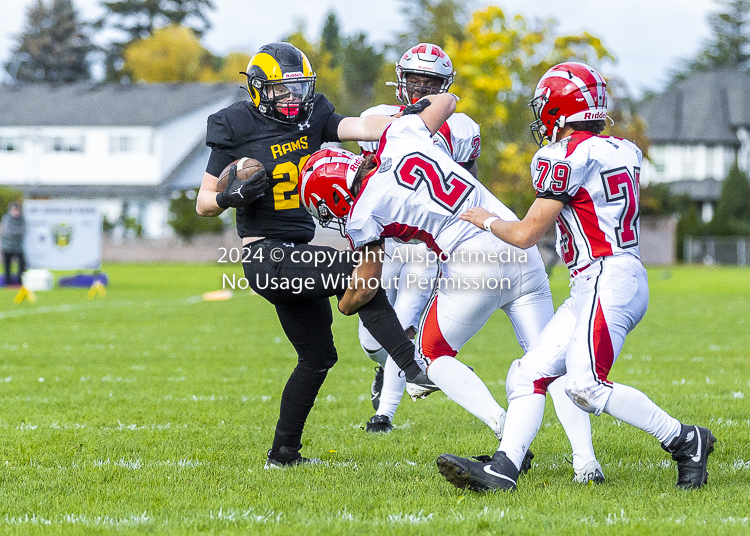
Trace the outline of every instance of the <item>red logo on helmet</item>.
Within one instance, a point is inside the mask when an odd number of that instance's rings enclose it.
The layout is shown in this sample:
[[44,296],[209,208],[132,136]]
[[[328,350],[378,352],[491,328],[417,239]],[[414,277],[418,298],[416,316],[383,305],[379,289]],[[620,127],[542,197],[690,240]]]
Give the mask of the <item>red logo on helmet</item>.
[[607,111],[600,111],[598,112],[586,112],[584,115],[584,120],[605,120],[607,115]]

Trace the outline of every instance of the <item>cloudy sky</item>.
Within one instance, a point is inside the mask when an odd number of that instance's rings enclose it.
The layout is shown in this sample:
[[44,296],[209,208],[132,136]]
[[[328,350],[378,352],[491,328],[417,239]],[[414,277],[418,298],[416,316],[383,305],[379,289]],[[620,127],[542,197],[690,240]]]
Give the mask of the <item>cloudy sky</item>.
[[[503,0],[497,1],[471,0],[470,5],[476,8],[492,4],[501,6],[508,15],[521,14],[527,17],[550,17],[559,21],[559,33],[576,34],[585,30],[601,38],[617,59],[617,63],[603,68],[604,74],[613,73],[624,79],[636,96],[646,89],[660,90],[667,80],[669,71],[677,65],[680,59],[692,57],[711,34],[706,17],[718,8],[715,0],[631,0],[627,2],[611,0],[567,0],[555,3],[543,0]],[[253,52],[263,44],[276,40],[294,30],[300,21],[304,22],[309,39],[319,36],[326,14],[333,9],[338,16],[344,35],[365,31],[372,42],[392,42],[395,35],[405,30],[406,23],[400,11],[401,1],[394,0],[213,0],[216,9],[210,13],[213,28],[205,35],[204,44],[212,52],[222,55],[234,50]],[[5,63],[14,44],[14,38],[24,27],[27,8],[38,0],[1,0],[0,5],[0,62]],[[73,0],[82,18],[88,21],[101,15],[100,0]]]

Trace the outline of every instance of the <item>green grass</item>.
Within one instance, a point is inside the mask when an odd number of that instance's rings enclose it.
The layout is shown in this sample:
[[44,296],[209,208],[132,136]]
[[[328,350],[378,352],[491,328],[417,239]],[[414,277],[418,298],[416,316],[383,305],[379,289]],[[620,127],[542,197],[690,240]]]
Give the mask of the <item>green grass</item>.
[[[106,265],[111,281],[105,298],[86,299],[86,289],[60,289],[37,293],[38,303],[13,305],[14,290],[0,290],[0,534],[76,533],[81,534],[402,534],[750,534],[750,373],[750,270],[677,268],[650,270],[651,303],[648,314],[628,339],[611,379],[638,387],[679,420],[707,425],[720,440],[711,459],[709,485],[696,493],[675,490],[676,467],[652,437],[606,416],[593,419],[594,443],[608,481],[599,487],[582,487],[571,483],[569,446],[550,404],[534,447],[538,462],[514,494],[481,495],[454,489],[437,472],[434,460],[442,451],[467,455],[493,452],[497,442],[486,427],[439,392],[418,403],[403,400],[390,435],[371,436],[361,429],[373,412],[368,398],[373,366],[359,350],[355,319],[336,315],[334,329],[340,358],[322,389],[303,436],[304,454],[325,459],[325,466],[266,472],[262,467],[273,434],[281,390],[296,360],[270,305],[257,296],[239,291],[230,302],[203,302],[200,294],[220,287],[223,268],[216,265]],[[500,402],[505,406],[504,379],[509,363],[521,355],[508,320],[499,312],[458,356],[477,370]],[[564,271],[558,268],[551,281],[557,305],[569,294]]]

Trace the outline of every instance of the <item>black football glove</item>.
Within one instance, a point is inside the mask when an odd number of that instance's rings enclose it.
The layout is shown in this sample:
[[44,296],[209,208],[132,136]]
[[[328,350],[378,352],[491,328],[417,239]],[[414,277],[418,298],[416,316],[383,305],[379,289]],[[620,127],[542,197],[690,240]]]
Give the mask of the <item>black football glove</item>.
[[216,196],[216,203],[220,208],[225,209],[232,207],[236,208],[250,205],[259,198],[265,196],[265,191],[269,184],[265,169],[260,170],[245,181],[239,180],[237,176],[237,167],[234,163],[230,169],[227,179],[227,185],[223,192],[219,192]]
[[409,105],[405,107],[402,113],[404,115],[419,114],[431,105],[431,101],[425,98],[423,98],[414,103]]

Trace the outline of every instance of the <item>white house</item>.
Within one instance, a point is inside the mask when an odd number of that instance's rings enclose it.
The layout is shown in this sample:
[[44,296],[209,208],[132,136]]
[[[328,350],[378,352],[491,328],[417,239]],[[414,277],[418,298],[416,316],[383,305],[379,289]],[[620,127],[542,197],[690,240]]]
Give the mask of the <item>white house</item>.
[[168,236],[171,231],[167,224],[169,198],[173,191],[199,186],[210,151],[204,146],[207,116],[242,97],[237,84],[190,84],[87,85],[83,84],[53,86],[37,84],[0,85],[0,184],[20,189],[27,198],[96,199],[109,220],[115,221],[123,212],[141,222],[145,237],[156,238]]
[[644,161],[641,179],[644,183],[669,183],[671,193],[684,193],[700,204],[703,221],[710,221],[721,190],[721,184],[736,159],[740,168],[746,172],[750,172],[750,73],[726,70],[698,72],[638,106],[638,112],[647,124],[647,134],[651,141],[649,153],[651,162]]

